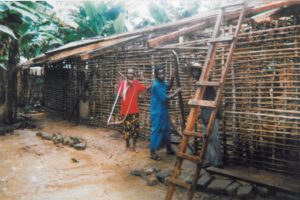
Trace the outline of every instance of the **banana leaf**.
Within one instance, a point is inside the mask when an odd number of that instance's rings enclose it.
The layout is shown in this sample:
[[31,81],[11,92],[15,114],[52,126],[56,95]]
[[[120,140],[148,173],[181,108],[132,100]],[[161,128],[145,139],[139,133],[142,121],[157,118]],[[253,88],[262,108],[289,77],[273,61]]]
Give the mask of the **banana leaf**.
[[17,38],[14,33],[13,30],[6,26],[2,25],[0,25],[0,32],[4,33],[8,35],[17,40]]

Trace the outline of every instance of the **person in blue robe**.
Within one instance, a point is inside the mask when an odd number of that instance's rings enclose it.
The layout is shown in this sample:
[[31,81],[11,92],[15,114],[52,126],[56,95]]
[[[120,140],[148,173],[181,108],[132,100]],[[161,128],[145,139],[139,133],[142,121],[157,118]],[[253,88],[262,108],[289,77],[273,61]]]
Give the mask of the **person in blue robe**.
[[175,153],[171,146],[170,138],[171,136],[171,132],[169,120],[168,107],[168,101],[176,96],[178,92],[180,92],[182,88],[177,88],[175,92],[170,95],[166,95],[171,88],[173,84],[174,77],[173,75],[168,85],[165,81],[165,69],[161,66],[155,66],[155,80],[152,85],[151,92],[151,96],[150,111],[152,127],[151,126],[150,147],[150,155],[153,160],[162,160],[155,152],[165,143],[167,150],[167,154],[173,154]]

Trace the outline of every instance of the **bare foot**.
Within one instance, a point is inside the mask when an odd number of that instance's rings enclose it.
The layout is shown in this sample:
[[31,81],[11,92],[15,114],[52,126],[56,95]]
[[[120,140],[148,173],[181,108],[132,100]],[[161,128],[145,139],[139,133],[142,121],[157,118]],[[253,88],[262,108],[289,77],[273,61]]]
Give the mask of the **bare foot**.
[[134,148],[130,149],[132,150],[132,152],[138,153],[140,152],[136,149]]

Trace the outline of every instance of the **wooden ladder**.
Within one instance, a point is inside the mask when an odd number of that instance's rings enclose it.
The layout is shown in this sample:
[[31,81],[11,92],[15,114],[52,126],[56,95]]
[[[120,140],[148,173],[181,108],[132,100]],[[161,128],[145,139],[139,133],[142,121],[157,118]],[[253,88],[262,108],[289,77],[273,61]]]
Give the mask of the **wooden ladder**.
[[[183,137],[180,144],[172,176],[169,179],[169,184],[166,197],[167,200],[171,200],[174,194],[175,186],[185,187],[189,191],[187,199],[192,199],[196,188],[202,166],[205,159],[206,150],[208,145],[209,139],[213,129],[218,108],[221,101],[225,83],[225,80],[231,64],[234,51],[238,38],[246,11],[246,7],[245,3],[238,3],[240,4],[223,5],[218,16],[216,22],[213,32],[212,37],[209,41],[209,45],[205,63],[203,66],[201,77],[197,83],[198,87],[195,94],[194,99],[189,100],[189,104],[192,106],[188,117],[186,127],[183,133]],[[241,7],[241,11],[239,17],[235,31],[233,36],[225,37],[219,37],[220,28],[223,22],[224,14],[226,8],[233,7],[237,7],[237,6]],[[221,42],[228,42],[230,43],[225,65],[222,70],[220,81],[209,81],[209,73],[213,67],[217,51],[217,45]],[[195,123],[197,122],[200,109],[200,107],[206,107],[211,108],[211,113],[205,134],[194,131]],[[187,160],[196,164],[196,171],[193,177],[192,184],[190,184],[178,178],[181,172],[181,167],[183,163],[183,160]],[[189,141],[191,137],[203,139],[202,147],[200,151],[197,155],[193,155],[186,152]],[[207,86],[218,87],[215,100],[214,101],[204,100],[204,94]]]

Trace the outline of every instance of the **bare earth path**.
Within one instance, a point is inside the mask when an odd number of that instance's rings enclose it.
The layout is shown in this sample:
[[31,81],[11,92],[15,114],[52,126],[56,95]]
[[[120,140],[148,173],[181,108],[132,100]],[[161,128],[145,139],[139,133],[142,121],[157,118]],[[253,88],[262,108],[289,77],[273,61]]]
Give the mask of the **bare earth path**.
[[[161,184],[153,187],[147,186],[146,181],[140,178],[129,175],[131,170],[143,168],[149,166],[167,167],[172,168],[174,156],[165,156],[163,162],[156,162],[149,159],[148,141],[140,141],[138,145],[140,153],[124,152],[124,141],[120,138],[116,132],[108,129],[94,128],[81,125],[75,126],[69,123],[65,122],[47,120],[42,116],[34,116],[39,119],[38,123],[41,129],[47,132],[54,133],[59,132],[64,135],[80,136],[86,140],[88,145],[87,149],[83,151],[79,151],[67,146],[60,145],[58,146],[47,140],[43,140],[35,135],[36,130],[15,130],[13,135],[0,136],[0,199],[44,200],[77,199],[116,200],[122,199],[131,200],[149,200],[164,199],[166,192],[166,186]],[[80,162],[75,163],[70,160],[73,158]]]

